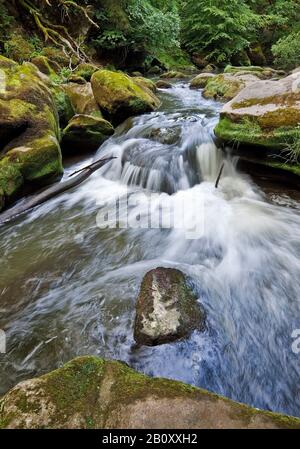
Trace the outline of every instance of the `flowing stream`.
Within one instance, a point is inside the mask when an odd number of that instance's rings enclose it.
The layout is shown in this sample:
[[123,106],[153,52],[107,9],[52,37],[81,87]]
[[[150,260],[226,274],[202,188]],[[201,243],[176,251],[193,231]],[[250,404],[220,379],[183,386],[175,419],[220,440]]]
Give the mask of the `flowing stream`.
[[[278,193],[274,202],[247,176],[236,171],[235,161],[216,148],[213,139],[213,130],[222,105],[202,98],[200,91],[191,91],[185,83],[177,83],[169,91],[161,91],[162,106],[159,111],[129,120],[119,127],[115,135],[102,146],[96,157],[113,155],[117,158],[79,187],[52,200],[10,224],[0,227],[0,327],[7,332],[7,355],[0,355],[0,395],[20,381],[50,371],[76,356],[90,354],[122,360],[134,368],[149,375],[166,377],[187,382],[254,406],[300,416],[300,353],[293,352],[292,332],[300,327],[300,202]],[[135,303],[141,281],[146,272],[159,266],[174,267],[189,275],[207,314],[207,328],[205,332],[195,332],[186,340],[151,348],[136,346],[133,339]],[[161,198],[168,200],[174,211],[183,202],[187,214],[199,221],[201,231],[197,238],[186,238],[190,219],[180,228],[149,229],[142,227],[100,229],[97,217],[104,207],[113,214],[116,199],[128,197],[134,199],[127,211],[121,208],[119,214],[122,221],[127,213],[132,217],[146,218],[151,197],[154,216],[159,210],[158,204]],[[219,188],[214,185],[223,161],[225,165]],[[69,167],[66,174],[87,164],[87,160]],[[194,198],[202,199],[200,208]]]

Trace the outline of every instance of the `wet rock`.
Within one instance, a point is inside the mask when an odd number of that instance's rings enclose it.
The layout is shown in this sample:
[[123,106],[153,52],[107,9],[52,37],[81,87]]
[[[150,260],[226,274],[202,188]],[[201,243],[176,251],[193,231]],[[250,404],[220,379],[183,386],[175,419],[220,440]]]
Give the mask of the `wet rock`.
[[95,73],[92,77],[91,83],[94,96],[104,116],[108,118],[113,124],[117,125],[121,123],[129,117],[153,111],[160,105],[159,99],[148,89],[142,87],[134,81],[134,79],[121,72],[114,72],[107,70],[102,70]]
[[235,142],[240,144],[260,146],[274,150],[286,148],[287,143],[296,142],[299,137],[298,127],[300,122],[300,91],[296,88],[300,83],[300,77],[294,74],[277,81],[272,80],[258,81],[243,89],[239,94],[223,107],[220,121],[215,130],[216,135],[220,138],[228,142]]
[[244,75],[236,74],[231,74],[223,73],[225,74],[216,75],[215,77],[208,79],[203,94],[205,98],[212,98],[218,100],[224,101],[228,101],[235,97],[238,93],[246,87],[251,85],[259,80],[255,75],[249,74]]
[[156,85],[153,81],[147,78],[145,78],[141,76],[142,77],[133,77],[134,82],[144,89],[146,89],[152,92],[152,93],[156,93],[157,90]]
[[183,73],[178,71],[177,71],[170,71],[161,75],[160,78],[165,79],[184,79],[188,77]]
[[194,89],[197,89],[204,88],[207,84],[209,80],[215,77],[215,75],[211,73],[202,73],[193,78],[193,79],[190,84],[190,87]]
[[149,135],[149,138],[156,141],[166,145],[172,145],[178,142],[179,139],[181,135],[181,128],[179,127],[168,127],[166,128],[152,129]]
[[183,273],[178,270],[163,268],[158,268],[147,273],[143,280],[137,301],[134,334],[134,338],[138,344],[153,346],[171,342],[186,337],[195,329],[204,329],[204,313],[197,302],[197,298],[189,286]]
[[251,408],[220,396],[179,382],[158,378],[154,379],[138,373],[122,363],[87,356],[75,359],[61,368],[40,377],[20,383],[3,397],[0,402],[0,428],[5,429],[86,429],[90,428],[99,429],[214,429],[270,429],[300,429],[300,419]]
[[63,86],[71,102],[73,108],[76,114],[94,115],[101,117],[100,109],[94,97],[93,91],[90,83],[85,82],[84,84],[70,83],[66,84]]
[[0,188],[3,192],[7,203],[20,194],[23,186],[32,182],[36,183],[55,178],[63,172],[59,140],[60,136],[57,110],[50,87],[45,80],[45,76],[32,63],[17,64],[11,60],[0,56],[1,81],[0,104],[0,135],[1,141],[0,166]]
[[172,84],[168,82],[163,80],[160,80],[156,82],[156,87],[159,89],[167,89],[172,88]]
[[63,151],[76,152],[96,151],[104,141],[114,133],[114,128],[110,123],[102,118],[88,115],[75,115],[70,121],[68,125],[63,131],[62,144]]

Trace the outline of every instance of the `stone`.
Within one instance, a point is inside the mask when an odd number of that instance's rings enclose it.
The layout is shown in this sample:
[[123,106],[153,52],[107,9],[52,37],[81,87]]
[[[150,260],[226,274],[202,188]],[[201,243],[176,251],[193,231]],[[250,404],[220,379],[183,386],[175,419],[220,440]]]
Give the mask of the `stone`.
[[134,81],[134,79],[121,72],[115,72],[107,70],[100,70],[93,74],[91,81],[92,89],[96,100],[105,118],[111,121],[114,125],[118,125],[130,117],[153,111],[160,106],[160,100],[148,89],[142,87]]
[[190,84],[190,87],[193,89],[197,89],[204,88],[207,84],[209,80],[215,77],[215,75],[211,73],[202,73],[193,78]]
[[123,363],[116,361],[106,361],[97,357],[87,356],[75,359],[56,370],[37,378],[21,382],[0,399],[0,429],[154,429],[300,429],[300,419],[252,408],[204,390],[171,380],[148,377],[133,370]]
[[242,75],[238,74],[233,74],[223,73],[225,74],[216,75],[215,77],[208,79],[203,94],[205,98],[212,98],[216,100],[227,101],[231,100],[233,98],[242,90],[247,86],[251,86],[251,85],[259,80],[255,75],[250,74]]
[[90,82],[92,75],[100,69],[100,67],[93,64],[87,63],[80,63],[76,68],[73,73],[73,75],[84,79],[88,82]]
[[156,82],[156,87],[159,89],[168,89],[173,87],[172,84],[168,82],[163,80],[160,80]]
[[72,106],[76,114],[92,115],[94,116],[101,117],[102,115],[99,107],[94,97],[94,96],[91,84],[92,83],[86,82],[84,84],[70,83],[63,85],[63,87],[70,100]]
[[165,79],[184,79],[188,77],[183,73],[178,71],[168,71],[170,72],[163,73],[160,77],[160,78]]
[[241,144],[258,146],[274,150],[284,149],[289,142],[292,143],[299,138],[300,108],[300,89],[296,87],[300,85],[300,75],[294,74],[280,80],[260,80],[252,84],[244,89],[228,103],[222,108],[220,121],[215,130],[217,136],[227,142],[232,142]]
[[22,193],[22,188],[29,183],[39,183],[54,179],[63,172],[61,152],[59,144],[60,134],[57,109],[50,88],[44,80],[45,76],[31,63],[16,64],[15,62],[0,56],[0,68],[2,76],[2,84],[0,94],[0,136],[2,144],[0,154],[0,188],[4,194],[6,205]]
[[64,130],[62,136],[62,150],[67,153],[96,151],[106,139],[108,139],[114,132],[113,126],[107,121],[102,118],[88,115],[75,115],[70,121],[68,125]]
[[40,55],[35,57],[31,59],[31,63],[35,65],[41,72],[48,76],[56,76],[58,72],[59,73],[60,69],[59,65],[55,62],[51,60],[44,56]]
[[189,286],[186,278],[183,273],[178,270],[163,268],[158,268],[147,273],[142,282],[140,291],[136,306],[136,314],[134,332],[134,337],[137,343],[143,345],[154,346],[174,341],[188,336],[195,329],[203,330],[205,318],[204,312],[198,303],[197,298],[192,290]]

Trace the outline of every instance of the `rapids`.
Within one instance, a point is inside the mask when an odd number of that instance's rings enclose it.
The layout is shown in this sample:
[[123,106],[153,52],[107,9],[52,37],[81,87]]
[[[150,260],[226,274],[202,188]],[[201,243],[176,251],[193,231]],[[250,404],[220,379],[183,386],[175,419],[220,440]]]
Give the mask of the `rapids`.
[[[0,355],[0,395],[20,381],[46,372],[79,355],[89,354],[123,360],[136,369],[147,374],[181,380],[207,389],[253,406],[300,416],[300,392],[299,387],[300,355],[292,351],[292,332],[300,327],[300,203],[280,193],[273,202],[248,176],[236,171],[235,160],[215,147],[212,130],[217,122],[221,104],[203,99],[199,91],[192,91],[182,82],[167,91],[161,91],[162,106],[159,111],[126,121],[99,150],[96,157],[117,156],[115,160],[96,173],[81,186],[52,200],[14,222],[0,227],[0,327],[7,332],[7,355]],[[152,348],[137,347],[133,340],[133,324],[136,298],[142,278],[147,271],[158,266],[175,267],[189,275],[207,314],[207,329],[204,333],[196,332],[187,340]],[[183,203],[186,219],[181,227],[147,228],[149,206],[157,222],[161,214],[160,200],[167,201],[172,215]],[[113,216],[116,200],[132,198],[129,208],[118,208],[119,228],[100,230],[98,217],[104,207]],[[199,225],[200,234],[193,238],[188,238],[191,221]],[[218,190],[214,185],[223,161],[225,166]],[[65,175],[90,162],[86,160],[70,166]],[[127,228],[123,225],[128,215],[133,226]]]

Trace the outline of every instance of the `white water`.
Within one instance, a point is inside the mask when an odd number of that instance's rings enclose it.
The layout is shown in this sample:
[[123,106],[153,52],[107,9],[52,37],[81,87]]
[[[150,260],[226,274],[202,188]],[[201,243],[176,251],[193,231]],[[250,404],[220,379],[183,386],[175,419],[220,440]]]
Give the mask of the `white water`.
[[[164,102],[161,111],[128,121],[101,148],[97,156],[115,155],[117,159],[94,175],[85,184],[37,209],[14,225],[0,228],[2,273],[0,277],[0,325],[8,332],[9,352],[2,362],[1,391],[6,390],[18,381],[51,369],[79,354],[92,354],[124,360],[132,366],[150,375],[170,377],[191,383],[255,406],[300,416],[299,376],[300,356],[292,352],[292,331],[300,327],[300,223],[298,203],[293,203],[292,207],[279,206],[270,202],[250,178],[236,171],[234,161],[226,157],[224,170],[218,190],[213,186],[225,157],[214,145],[212,129],[218,118],[219,105],[202,99],[199,92],[189,90],[185,85],[178,85],[162,95]],[[136,348],[132,335],[135,301],[142,277],[149,270],[158,266],[177,267],[189,276],[207,313],[208,327],[205,333],[196,332],[187,340],[155,348]],[[135,194],[136,204],[129,209],[130,216],[146,216],[148,209],[148,199],[153,191],[167,197],[174,211],[183,201],[189,214],[185,229],[130,229],[100,230],[96,224],[96,216],[104,202],[114,205],[116,199],[129,191],[130,196]],[[186,239],[190,219],[195,218],[203,225],[200,239]],[[195,198],[201,198],[203,209],[195,207]],[[159,211],[157,198],[153,213]]]

